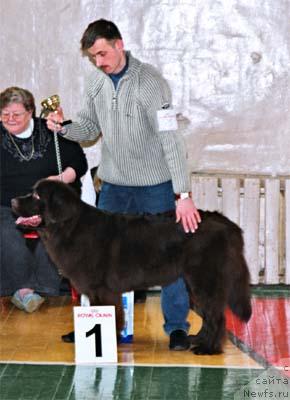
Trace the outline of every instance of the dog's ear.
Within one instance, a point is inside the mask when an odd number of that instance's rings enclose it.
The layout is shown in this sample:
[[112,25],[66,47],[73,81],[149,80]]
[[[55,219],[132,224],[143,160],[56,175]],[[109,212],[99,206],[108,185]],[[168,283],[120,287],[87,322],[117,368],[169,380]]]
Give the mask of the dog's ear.
[[76,216],[79,209],[80,204],[80,200],[78,196],[72,188],[65,184],[58,182],[46,181],[44,186],[42,183],[41,187],[38,187],[37,192],[44,206],[43,209],[43,217],[45,224],[54,223],[60,223],[70,219]]

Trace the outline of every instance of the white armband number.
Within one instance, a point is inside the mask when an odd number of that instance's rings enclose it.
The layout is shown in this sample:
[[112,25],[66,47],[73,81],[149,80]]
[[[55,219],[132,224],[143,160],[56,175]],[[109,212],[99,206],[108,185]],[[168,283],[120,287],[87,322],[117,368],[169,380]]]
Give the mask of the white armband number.
[[157,111],[157,115],[158,125],[159,131],[174,131],[178,129],[178,126],[176,116],[176,111],[173,109],[163,109]]

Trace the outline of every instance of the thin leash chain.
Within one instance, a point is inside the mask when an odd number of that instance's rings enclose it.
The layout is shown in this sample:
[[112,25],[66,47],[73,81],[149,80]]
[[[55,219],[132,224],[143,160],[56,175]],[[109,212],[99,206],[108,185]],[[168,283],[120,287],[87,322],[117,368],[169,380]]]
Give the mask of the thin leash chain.
[[[58,130],[54,129],[53,134],[54,138],[54,142],[56,155],[57,166],[59,177],[59,178],[62,182],[63,178],[62,173],[63,171],[61,159],[59,144],[57,131]],[[41,127],[40,120],[43,114],[44,114],[44,110],[42,110],[40,116],[39,122],[40,130],[41,132]]]
[[56,130],[54,130],[54,142],[56,155],[57,165],[59,177],[61,181],[63,180],[62,173],[63,172],[61,158],[59,146],[58,135]]
[[25,156],[22,152],[17,144],[14,139],[12,134],[8,131],[8,134],[11,141],[15,147],[18,153],[23,160],[27,161],[27,162],[31,160],[35,152],[34,141],[34,136],[32,133],[31,144],[31,154],[29,156]]

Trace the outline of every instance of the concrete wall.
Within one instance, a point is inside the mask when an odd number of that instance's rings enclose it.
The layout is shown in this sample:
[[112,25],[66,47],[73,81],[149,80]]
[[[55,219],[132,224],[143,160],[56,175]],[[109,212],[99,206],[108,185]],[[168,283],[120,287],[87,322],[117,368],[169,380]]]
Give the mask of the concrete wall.
[[[120,28],[127,48],[138,58],[156,65],[170,82],[174,96],[174,104],[180,114],[180,124],[187,143],[189,164],[192,171],[207,170],[276,174],[290,174],[290,93],[289,89],[290,69],[290,0],[75,0],[0,0],[0,44],[1,48],[0,69],[0,90],[13,85],[25,87],[33,92],[39,105],[43,98],[55,93],[59,94],[67,117],[74,117],[81,106],[85,79],[93,66],[80,55],[79,41],[89,22],[102,17],[112,19]],[[93,146],[90,150],[92,155],[96,151]]]

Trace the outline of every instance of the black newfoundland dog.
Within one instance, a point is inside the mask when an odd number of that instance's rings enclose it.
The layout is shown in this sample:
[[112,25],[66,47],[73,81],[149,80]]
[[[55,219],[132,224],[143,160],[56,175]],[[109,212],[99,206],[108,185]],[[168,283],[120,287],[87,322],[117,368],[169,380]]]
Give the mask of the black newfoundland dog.
[[[227,305],[243,321],[248,321],[251,315],[249,272],[244,258],[242,232],[238,226],[219,213],[200,211],[202,221],[196,233],[185,233],[181,225],[175,223],[175,213],[154,216],[148,215],[137,216],[104,212],[82,202],[71,187],[61,182],[46,180],[41,180],[35,185],[33,194],[12,199],[12,209],[18,216],[27,217],[34,216],[31,223],[37,227],[40,236],[51,258],[63,275],[68,278],[77,291],[88,296],[92,305],[116,305],[117,329],[121,330],[123,322],[121,296],[123,292],[172,283],[180,276],[184,279],[192,303],[204,320],[199,334],[190,336],[192,351],[196,354],[214,354],[222,352],[223,341],[225,336],[225,321],[224,312]],[[18,224],[25,224],[26,218],[18,218]]]

